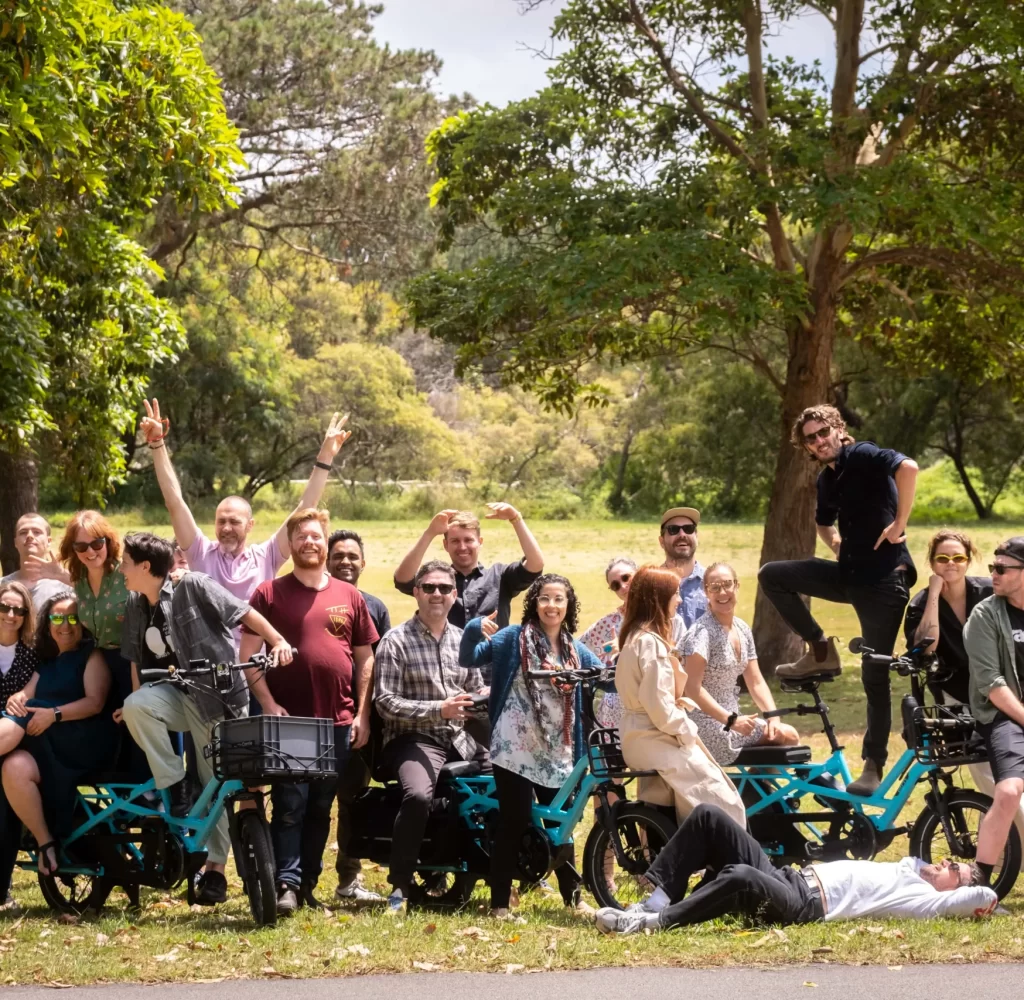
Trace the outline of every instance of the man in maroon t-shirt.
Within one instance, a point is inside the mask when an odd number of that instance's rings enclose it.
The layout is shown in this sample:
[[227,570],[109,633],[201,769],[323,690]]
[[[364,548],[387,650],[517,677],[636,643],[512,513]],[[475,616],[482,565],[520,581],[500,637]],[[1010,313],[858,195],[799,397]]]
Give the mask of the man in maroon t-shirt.
[[[325,718],[333,720],[338,771],[342,771],[349,748],[365,745],[370,733],[370,684],[373,668],[372,644],[379,639],[362,596],[353,585],[337,580],[326,572],[328,520],[326,512],[307,507],[292,514],[286,524],[294,572],[259,585],[249,601],[296,650],[292,663],[261,676],[256,670],[246,671],[249,683],[265,714]],[[277,866],[278,914],[288,915],[301,903],[320,907],[313,895],[322,867],[337,779],[300,783],[276,783],[272,789],[271,835]],[[242,662],[258,651],[264,640],[244,629],[240,651]]]

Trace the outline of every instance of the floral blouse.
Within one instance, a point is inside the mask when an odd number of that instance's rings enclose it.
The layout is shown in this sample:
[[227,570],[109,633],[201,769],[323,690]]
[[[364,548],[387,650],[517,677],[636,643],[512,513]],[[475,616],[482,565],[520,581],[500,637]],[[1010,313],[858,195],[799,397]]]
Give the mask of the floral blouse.
[[12,664],[6,673],[0,674],[0,712],[5,709],[7,701],[11,696],[24,688],[38,667],[38,660],[36,652],[31,648],[27,646],[19,639],[17,643]]
[[80,620],[95,638],[97,647],[103,649],[120,649],[122,642],[122,633],[127,595],[124,578],[119,569],[104,574],[98,596],[94,596],[86,575],[75,583]]
[[538,728],[536,715],[522,670],[517,669],[505,705],[493,729],[491,744],[491,760],[493,764],[520,775],[537,785],[552,788],[560,788],[573,770],[573,746],[563,744],[564,699],[550,684],[544,683],[540,687],[541,724]]
[[[618,656],[618,636],[623,620],[622,610],[616,610],[596,621],[580,637],[580,641],[588,648],[608,667],[614,667]],[[599,700],[595,699],[595,711],[596,721],[605,728],[618,728],[621,723],[623,711],[621,701],[614,691],[603,692]]]

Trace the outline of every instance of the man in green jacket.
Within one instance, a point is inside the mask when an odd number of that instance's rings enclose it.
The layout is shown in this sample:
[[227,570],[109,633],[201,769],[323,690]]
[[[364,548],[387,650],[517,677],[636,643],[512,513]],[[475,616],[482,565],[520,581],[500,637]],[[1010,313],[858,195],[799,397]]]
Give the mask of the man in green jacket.
[[981,823],[978,836],[977,863],[986,879],[990,879],[1004,846],[1024,791],[1024,710],[1021,681],[1024,676],[1024,536],[1014,536],[995,549],[995,562],[990,565],[994,593],[975,607],[965,626],[964,639],[970,665],[969,703],[980,732],[984,736],[995,783],[992,806]]

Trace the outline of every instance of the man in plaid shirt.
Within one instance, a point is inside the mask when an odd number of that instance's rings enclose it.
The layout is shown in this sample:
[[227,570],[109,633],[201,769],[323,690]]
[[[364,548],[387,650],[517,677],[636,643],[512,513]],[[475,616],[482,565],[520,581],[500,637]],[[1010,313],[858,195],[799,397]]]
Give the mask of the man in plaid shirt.
[[394,823],[389,879],[393,889],[387,904],[389,914],[403,912],[419,855],[440,770],[447,761],[472,759],[480,752],[477,743],[465,730],[466,710],[471,704],[470,694],[486,691],[480,670],[459,666],[459,649],[463,630],[448,623],[448,613],[456,598],[454,570],[448,563],[433,560],[420,567],[413,580],[413,594],[419,609],[411,619],[387,633],[378,646],[375,659],[375,705],[385,725],[382,768],[397,776],[404,795]]

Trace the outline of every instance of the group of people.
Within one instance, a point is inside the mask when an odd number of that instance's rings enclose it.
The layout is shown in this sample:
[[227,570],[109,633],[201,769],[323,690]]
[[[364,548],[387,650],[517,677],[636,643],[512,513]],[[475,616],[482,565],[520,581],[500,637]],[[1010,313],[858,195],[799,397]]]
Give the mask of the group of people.
[[[28,513],[16,525],[20,570],[0,581],[0,775],[0,898],[7,897],[22,822],[38,844],[40,872],[56,870],[77,784],[110,767],[152,777],[180,817],[212,770],[202,751],[217,720],[250,712],[328,718],[334,725],[338,780],[275,784],[270,792],[279,914],[315,904],[334,803],[338,809],[337,899],[376,904],[398,914],[407,906],[440,770],[450,760],[489,761],[500,812],[489,877],[492,914],[502,918],[514,904],[518,853],[534,801],[551,802],[583,752],[586,725],[579,687],[530,675],[580,666],[614,666],[615,689],[599,705],[599,723],[619,729],[626,763],[658,775],[641,781],[640,798],[675,807],[680,829],[648,876],[657,891],[630,920],[599,914],[602,930],[635,930],[767,907],[782,920],[846,916],[842,894],[864,890],[853,874],[777,873],[745,834],[744,806],[723,768],[748,746],[796,744],[797,732],[770,715],[776,705],[758,664],[752,631],[736,614],[740,581],[731,565],[698,562],[700,511],[674,507],[660,518],[661,565],[641,566],[626,556],[611,560],[604,578],[621,605],[576,636],[581,608],[570,580],[545,570],[542,551],[520,512],[507,503],[489,503],[486,518],[511,525],[523,557],[509,564],[481,564],[481,523],[470,511],[439,511],[394,572],[394,585],[417,603],[414,616],[393,628],[384,601],[357,588],[366,563],[363,541],[353,530],[329,531],[327,514],[317,508],[332,462],[349,435],[335,414],[298,507],[269,540],[251,545],[252,509],[241,497],[227,497],[216,507],[214,540],[203,535],[185,502],[167,450],[168,422],[153,399],[141,424],[174,531],[174,542],[143,531],[122,538],[98,511],[78,511],[68,523],[55,557],[46,519]],[[824,466],[818,484],[818,531],[839,559],[765,564],[760,573],[761,588],[809,647],[805,656],[777,672],[796,679],[840,670],[838,652],[810,615],[801,595],[853,603],[872,649],[891,653],[915,575],[905,538],[917,466],[903,455],[850,439],[838,411],[822,405],[800,415],[793,440]],[[891,878],[937,891],[971,887],[972,912],[990,911],[995,896],[984,886],[1024,789],[1024,717],[1016,657],[1024,656],[1024,539],[1012,539],[997,552],[993,584],[965,576],[974,548],[960,532],[938,533],[931,546],[932,582],[913,602],[905,628],[914,642],[926,637],[951,667],[943,691],[960,701],[966,692],[991,745],[995,804],[983,826],[977,867],[903,865]],[[361,884],[361,860],[348,855],[353,803],[370,778],[372,771],[400,785],[386,899]],[[248,670],[224,699],[150,681],[175,662],[247,660],[265,646],[278,670]],[[888,678],[864,669],[869,714],[860,791],[869,794],[881,778],[890,724]],[[227,818],[212,834],[196,900],[208,906],[226,899]],[[570,855],[554,873],[565,905],[587,911]],[[766,718],[740,711],[740,680]],[[683,902],[690,873],[705,870],[703,887]],[[447,559],[428,558],[439,536]],[[182,755],[181,733],[201,752]],[[522,614],[512,625],[513,601],[522,593]]]

